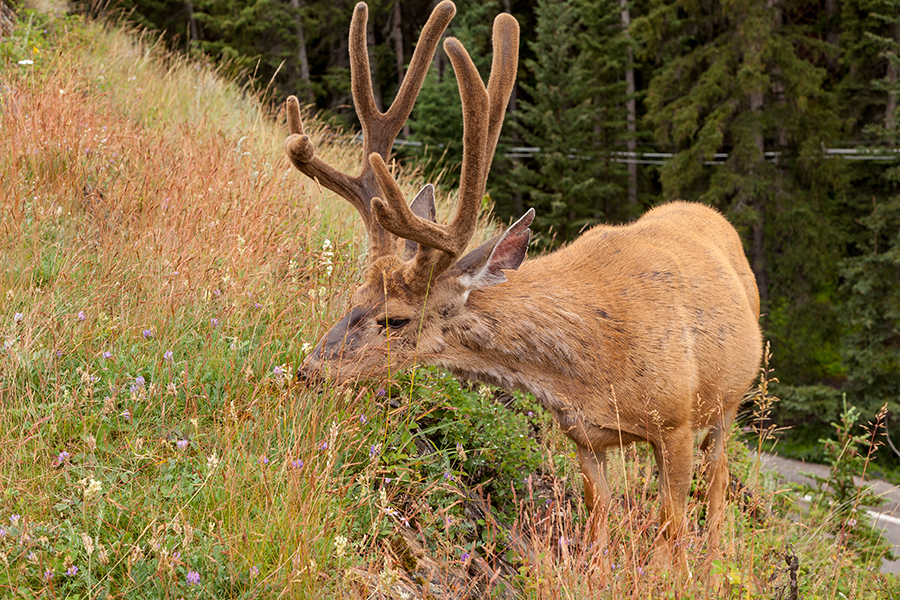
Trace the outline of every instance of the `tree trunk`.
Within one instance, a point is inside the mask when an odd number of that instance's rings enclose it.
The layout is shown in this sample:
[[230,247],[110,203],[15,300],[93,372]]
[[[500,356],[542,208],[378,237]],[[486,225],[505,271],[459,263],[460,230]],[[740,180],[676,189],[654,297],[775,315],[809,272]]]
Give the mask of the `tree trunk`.
[[[626,146],[629,158],[628,167],[628,205],[637,205],[637,171],[636,152],[637,148],[636,131],[636,110],[634,64],[633,50],[629,44],[626,57],[627,61],[625,73],[627,98],[626,103],[626,127],[627,131]],[[630,41],[630,36],[627,32],[630,22],[630,14],[628,6],[628,0],[620,0],[622,25],[626,32],[626,36]]]
[[315,99],[312,88],[310,74],[310,70],[306,46],[305,31],[303,24],[301,10],[305,5],[304,0],[290,0],[290,6],[296,10],[296,33],[298,49],[298,60],[301,79],[304,87],[303,96],[308,103],[313,103]]
[[[896,113],[898,102],[898,91],[897,87],[898,77],[900,73],[900,66],[898,66],[898,58],[892,48],[888,53],[887,79],[888,83],[887,98],[885,110],[885,128],[890,137],[891,144],[896,144],[896,132],[897,128],[896,117]],[[900,40],[900,30],[897,23],[891,23],[891,39],[897,44]]]
[[368,50],[372,85],[373,89],[373,94],[376,107],[380,112],[384,110],[382,87],[375,71],[378,65],[374,59],[373,52],[376,46],[375,32],[372,18],[367,24],[367,46]]
[[[766,199],[764,195],[757,192],[752,199],[752,205],[757,218],[752,227],[751,267],[756,278],[760,299],[761,311],[767,312],[768,302],[768,289],[765,236],[765,219]],[[757,131],[754,135],[754,140],[759,152],[758,159],[760,165],[764,166],[765,162],[764,137],[761,124],[757,118],[758,126]],[[764,94],[762,90],[749,94],[751,112],[757,114],[761,113],[764,101]]]
[[188,17],[189,27],[189,47],[191,42],[199,40],[199,32],[197,22],[194,15],[193,5],[191,0],[185,0],[185,9]]
[[[392,12],[392,28],[390,36],[392,37],[394,42],[398,87],[402,84],[405,72],[405,67],[403,41],[402,29],[401,25],[402,21],[402,13],[400,0],[395,0]],[[407,139],[410,135],[410,128],[408,122],[404,122],[401,135]]]

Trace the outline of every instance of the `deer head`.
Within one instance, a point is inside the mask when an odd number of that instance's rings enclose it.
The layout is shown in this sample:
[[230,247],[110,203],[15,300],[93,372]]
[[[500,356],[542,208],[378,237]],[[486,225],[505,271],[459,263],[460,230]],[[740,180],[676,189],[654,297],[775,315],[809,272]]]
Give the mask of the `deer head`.
[[[353,294],[351,311],[330,330],[301,367],[300,374],[306,378],[327,367],[329,377],[343,382],[407,366],[420,355],[441,351],[441,328],[461,312],[470,291],[506,281],[503,269],[516,269],[525,257],[534,211],[530,211],[501,235],[462,257],[474,232],[487,178],[517,70],[519,29],[516,20],[509,14],[498,15],[493,26],[493,58],[490,78],[486,87],[463,45],[453,37],[445,39],[444,48],[455,71],[461,97],[464,124],[461,178],[456,216],[446,225],[435,222],[434,186],[426,185],[408,206],[397,183],[386,166],[392,144],[411,111],[439,39],[455,12],[454,4],[448,0],[437,5],[422,32],[409,69],[395,100],[386,113],[378,112],[373,99],[365,37],[367,6],[357,3],[351,24],[350,41],[352,93],[363,132],[363,168],[359,176],[350,178],[317,158],[309,138],[304,133],[295,96],[287,100],[288,123],[291,133],[286,142],[287,155],[300,171],[347,199],[361,215],[369,238],[369,263],[362,286]],[[393,253],[398,239],[405,240],[402,257]]]

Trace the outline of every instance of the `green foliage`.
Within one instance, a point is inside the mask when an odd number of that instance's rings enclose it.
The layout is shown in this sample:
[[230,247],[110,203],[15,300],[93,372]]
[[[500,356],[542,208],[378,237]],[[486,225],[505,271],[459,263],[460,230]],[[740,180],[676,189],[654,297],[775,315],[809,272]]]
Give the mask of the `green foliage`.
[[818,483],[816,494],[825,500],[832,515],[827,521],[829,528],[841,542],[856,551],[863,557],[879,557],[876,564],[880,564],[880,557],[887,552],[889,557],[889,545],[872,525],[865,508],[879,505],[884,501],[868,487],[857,485],[854,478],[859,477],[864,479],[878,447],[879,428],[883,427],[886,410],[882,410],[862,433],[854,433],[861,416],[860,409],[848,404],[844,394],[840,421],[832,423],[836,437],[818,440],[824,450],[825,460],[831,469],[828,476],[808,475]]

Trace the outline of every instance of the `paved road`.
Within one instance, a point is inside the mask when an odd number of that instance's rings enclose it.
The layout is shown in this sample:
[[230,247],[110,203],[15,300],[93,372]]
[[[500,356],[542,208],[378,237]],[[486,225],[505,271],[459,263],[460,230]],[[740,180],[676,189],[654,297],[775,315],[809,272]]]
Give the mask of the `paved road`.
[[[893,545],[893,552],[900,558],[900,486],[877,480],[870,480],[867,484],[872,486],[875,493],[885,499],[885,503],[869,511],[875,526],[882,530],[883,534]],[[765,467],[774,470],[787,481],[800,484],[816,484],[813,480],[800,474],[800,472],[810,473],[818,475],[827,476],[829,470],[827,466],[799,461],[785,458],[775,455],[764,454],[762,461]],[[884,573],[900,573],[900,560],[890,561],[884,560],[880,571]],[[861,483],[857,478],[857,484]]]

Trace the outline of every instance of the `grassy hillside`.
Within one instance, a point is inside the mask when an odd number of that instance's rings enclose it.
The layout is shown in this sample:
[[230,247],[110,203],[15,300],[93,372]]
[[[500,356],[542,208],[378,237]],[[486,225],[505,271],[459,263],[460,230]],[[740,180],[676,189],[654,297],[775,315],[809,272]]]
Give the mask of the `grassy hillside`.
[[[788,598],[792,556],[803,598],[885,598],[900,592],[896,582],[871,573],[880,560],[876,547],[831,534],[834,517],[821,502],[800,525],[783,516],[797,513],[796,496],[759,472],[744,445],[732,444],[733,469],[751,490],[729,508],[724,555],[705,569],[701,530],[689,538],[692,580],[652,565],[656,483],[644,450],[630,451],[613,459],[613,487],[622,494],[610,514],[610,540],[600,551],[583,544],[584,509],[571,447],[533,400],[464,385],[431,370],[352,389],[305,390],[290,375],[325,326],[347,307],[348,288],[358,279],[364,246],[353,210],[297,174],[283,156],[284,125],[264,107],[206,67],[161,54],[150,40],[78,20],[26,15],[16,30],[0,42],[0,293],[5,300],[0,316],[0,596],[28,598],[328,598],[387,597],[620,598]],[[357,171],[359,147],[319,130],[319,152],[343,170]],[[702,501],[691,500],[692,520],[702,522]]]

